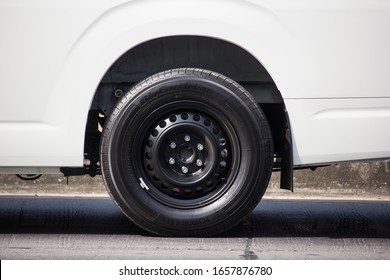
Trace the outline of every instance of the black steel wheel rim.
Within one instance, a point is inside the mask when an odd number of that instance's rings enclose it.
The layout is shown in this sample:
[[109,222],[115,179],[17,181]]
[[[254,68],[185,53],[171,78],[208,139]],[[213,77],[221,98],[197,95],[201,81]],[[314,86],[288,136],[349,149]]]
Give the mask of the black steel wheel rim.
[[[179,101],[161,107],[149,114],[138,130],[140,140],[130,148],[133,158],[138,162],[136,170],[139,175],[140,180],[152,197],[165,205],[177,208],[198,208],[213,202],[223,195],[231,186],[238,171],[240,152],[238,138],[227,116],[220,112],[216,112],[211,106],[203,103],[191,101]],[[138,153],[138,157],[133,156]]]

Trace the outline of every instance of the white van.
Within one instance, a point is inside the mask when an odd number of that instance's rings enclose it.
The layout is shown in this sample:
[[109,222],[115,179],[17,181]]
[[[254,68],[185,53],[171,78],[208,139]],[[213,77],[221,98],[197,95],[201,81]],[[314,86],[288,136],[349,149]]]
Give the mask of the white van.
[[307,168],[343,162],[390,158],[390,1],[381,0],[58,0],[0,0],[0,173],[35,174],[62,173],[66,176],[102,174],[109,193],[125,214],[138,225],[159,235],[212,235],[232,227],[253,210],[265,191],[272,171],[281,171],[281,188],[293,190],[293,168]]

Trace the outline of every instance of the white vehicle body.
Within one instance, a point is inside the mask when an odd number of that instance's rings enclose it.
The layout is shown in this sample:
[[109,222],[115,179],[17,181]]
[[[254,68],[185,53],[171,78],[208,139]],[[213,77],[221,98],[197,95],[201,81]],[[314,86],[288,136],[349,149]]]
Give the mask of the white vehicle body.
[[175,35],[193,35],[217,38],[231,42],[248,51],[267,69],[281,93],[290,119],[293,145],[294,165],[305,165],[390,157],[390,82],[390,2],[385,0],[295,0],[219,0],[174,1],[82,0],[53,1],[41,0],[0,0],[0,136],[0,167],[45,167],[82,166],[85,127],[88,111],[97,86],[110,65],[122,54],[133,47],[151,39]]

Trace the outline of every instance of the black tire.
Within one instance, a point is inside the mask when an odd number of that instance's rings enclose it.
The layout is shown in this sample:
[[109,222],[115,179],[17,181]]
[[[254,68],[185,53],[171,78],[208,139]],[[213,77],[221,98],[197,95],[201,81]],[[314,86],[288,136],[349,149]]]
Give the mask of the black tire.
[[39,179],[42,175],[43,174],[16,174],[16,175],[19,179],[27,181],[31,181]]
[[101,148],[101,160],[103,177],[110,195],[125,214],[135,223],[146,230],[160,235],[173,236],[200,236],[213,235],[229,229],[238,223],[256,207],[267,187],[273,164],[273,144],[268,123],[261,109],[247,91],[235,82],[219,74],[201,69],[174,69],[154,75],[134,86],[118,103],[109,117],[103,132]]

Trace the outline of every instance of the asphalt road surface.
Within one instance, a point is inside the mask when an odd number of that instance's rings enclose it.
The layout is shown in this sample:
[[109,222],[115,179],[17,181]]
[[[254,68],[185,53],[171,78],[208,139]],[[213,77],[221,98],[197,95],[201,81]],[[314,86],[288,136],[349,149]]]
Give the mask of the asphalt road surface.
[[239,225],[221,235],[207,238],[163,238],[148,233],[133,224],[121,213],[109,198],[64,198],[0,197],[0,259],[386,259],[390,259],[390,201],[273,200],[263,200],[249,217]]

